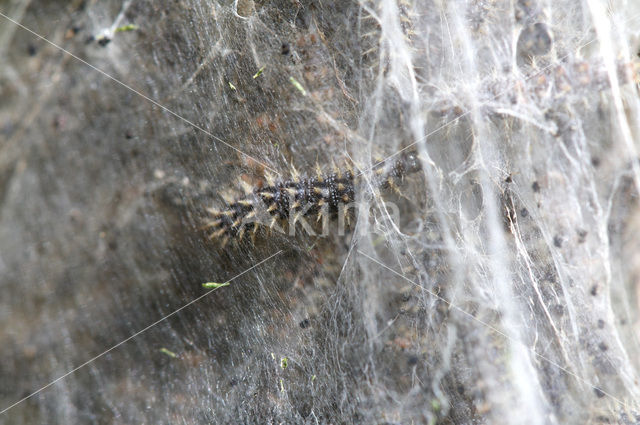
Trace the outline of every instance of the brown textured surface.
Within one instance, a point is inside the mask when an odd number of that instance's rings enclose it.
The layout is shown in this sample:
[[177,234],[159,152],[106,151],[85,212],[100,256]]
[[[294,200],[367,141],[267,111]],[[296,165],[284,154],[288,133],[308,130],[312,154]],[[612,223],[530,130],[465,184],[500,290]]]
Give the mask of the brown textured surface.
[[[205,293],[202,282],[224,282],[281,249],[282,253],[1,415],[0,423],[571,423],[635,423],[638,397],[638,279],[636,159],[625,141],[604,61],[594,46],[582,46],[593,34],[589,10],[567,0],[547,10],[532,1],[451,2],[238,1],[237,12],[229,1],[130,1],[116,26],[134,23],[138,29],[113,34],[109,42],[100,34],[114,23],[124,4],[120,1],[1,1],[0,11],[180,115],[180,119],[0,17],[0,293],[0,410]],[[390,153],[420,138],[424,169],[395,192],[374,197],[366,180],[357,190],[376,214],[370,221],[358,221],[351,234],[320,238],[276,234],[224,249],[201,230],[209,207],[223,205],[222,195],[238,187],[239,180],[254,183],[265,166],[288,174],[292,163],[302,171],[352,158],[369,165],[377,154]],[[625,117],[637,146],[637,91],[628,79],[620,82]],[[361,251],[389,265],[406,279],[365,258]],[[386,199],[399,207],[398,223],[391,223],[392,212]]]

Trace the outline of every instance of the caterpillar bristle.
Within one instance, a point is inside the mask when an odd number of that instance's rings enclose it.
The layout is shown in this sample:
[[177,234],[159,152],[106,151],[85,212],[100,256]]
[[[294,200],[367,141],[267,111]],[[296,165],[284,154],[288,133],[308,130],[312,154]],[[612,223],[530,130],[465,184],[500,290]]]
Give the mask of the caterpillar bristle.
[[295,196],[298,191],[298,189],[294,187],[288,187],[284,189],[288,192],[289,195],[294,196]]
[[346,166],[347,172],[353,174],[354,172],[353,164],[352,162],[348,162]]
[[350,216],[349,211],[346,207],[343,211],[343,216],[348,226],[350,226]]
[[276,181],[274,175],[268,171],[266,171],[264,176],[267,182],[268,186],[274,186]]
[[335,161],[332,160],[332,170],[333,174],[335,174],[339,179],[341,178],[340,171],[340,170],[336,164]]
[[292,172],[291,175],[294,181],[295,180],[299,180],[300,176],[300,174],[296,168],[291,163],[291,168]]
[[237,198],[233,192],[229,191],[224,191],[226,192],[222,192],[220,195],[225,202],[225,203],[230,204]]
[[247,182],[241,179],[240,181],[241,183],[241,187],[243,191],[245,196],[251,194],[253,191],[254,190],[252,186]]
[[404,195],[398,186],[394,183],[392,183],[391,186],[392,190],[397,194],[400,196],[404,197]]
[[318,163],[316,161],[315,169],[316,173],[316,177],[318,181],[318,182],[322,183],[323,182],[323,178],[322,171]]
[[263,191],[259,193],[260,196],[266,199],[270,199],[269,200],[274,198],[274,195],[271,193],[267,191]]
[[222,220],[218,219],[214,220],[213,220],[206,223],[201,228],[201,230],[205,230],[209,229],[213,227],[217,227],[221,225],[222,224]]

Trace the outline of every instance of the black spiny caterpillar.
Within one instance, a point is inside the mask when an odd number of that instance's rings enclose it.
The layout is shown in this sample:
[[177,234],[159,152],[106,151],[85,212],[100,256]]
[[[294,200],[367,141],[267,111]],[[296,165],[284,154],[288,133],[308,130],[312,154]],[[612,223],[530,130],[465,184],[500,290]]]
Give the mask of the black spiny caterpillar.
[[[277,180],[272,176],[266,175],[266,184],[258,187],[245,187],[245,196],[228,202],[224,210],[208,209],[212,217],[204,226],[211,232],[210,238],[220,240],[223,247],[231,240],[241,241],[245,235],[250,234],[253,239],[261,226],[265,226],[271,229],[286,222],[290,229],[302,218],[313,218],[315,223],[323,218],[336,218],[341,210],[348,214],[348,206],[354,202],[359,181],[365,176],[365,172],[357,173],[351,167],[341,170],[335,166],[331,172],[325,173],[317,165],[315,172],[312,176],[299,175],[296,170],[289,179]],[[371,183],[376,188],[390,188],[398,191],[397,183],[402,182],[405,176],[421,169],[420,162],[414,151],[401,153],[390,165],[383,162],[376,164],[373,168]]]

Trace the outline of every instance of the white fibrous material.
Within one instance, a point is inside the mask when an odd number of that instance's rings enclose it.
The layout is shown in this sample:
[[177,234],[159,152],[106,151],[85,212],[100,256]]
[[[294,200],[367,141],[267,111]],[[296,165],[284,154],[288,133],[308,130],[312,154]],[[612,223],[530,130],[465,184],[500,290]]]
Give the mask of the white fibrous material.
[[0,157],[0,423],[107,423],[640,424],[639,280],[640,276],[640,142],[639,63],[640,3],[632,1],[412,1],[408,0],[346,1],[33,1],[0,2]]

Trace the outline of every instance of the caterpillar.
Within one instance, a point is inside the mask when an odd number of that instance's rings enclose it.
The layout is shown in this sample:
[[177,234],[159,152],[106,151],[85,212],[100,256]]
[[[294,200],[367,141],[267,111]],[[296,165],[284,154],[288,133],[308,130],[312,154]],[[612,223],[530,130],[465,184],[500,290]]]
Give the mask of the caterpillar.
[[[245,184],[243,197],[228,201],[224,209],[220,210],[213,208],[207,209],[211,216],[205,224],[204,229],[210,232],[209,238],[218,240],[223,248],[232,240],[241,241],[248,233],[253,241],[260,227],[272,229],[287,223],[290,229],[303,218],[312,217],[317,222],[324,218],[336,218],[341,210],[347,215],[349,205],[355,202],[357,189],[364,173],[356,173],[351,166],[341,169],[335,166],[330,172],[324,172],[317,164],[314,172],[303,176],[294,169],[292,175],[285,179],[277,179],[270,174],[265,174],[266,184],[251,187]],[[378,162],[371,170],[371,182],[375,188],[399,190],[398,185],[408,175],[421,170],[421,164],[417,154],[413,151],[401,153],[392,163]]]

